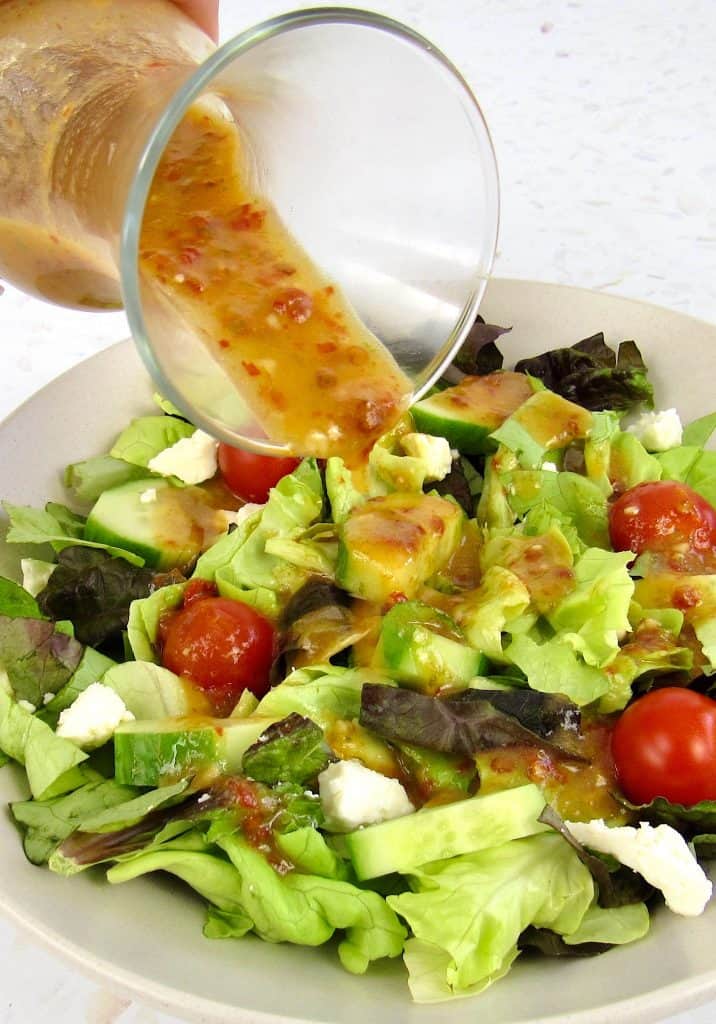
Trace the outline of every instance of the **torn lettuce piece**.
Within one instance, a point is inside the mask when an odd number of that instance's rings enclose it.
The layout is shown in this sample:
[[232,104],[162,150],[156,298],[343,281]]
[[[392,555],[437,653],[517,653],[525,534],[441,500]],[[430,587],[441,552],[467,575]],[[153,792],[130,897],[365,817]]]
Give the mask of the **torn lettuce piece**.
[[314,828],[306,826],[293,831],[277,834],[274,838],[279,849],[293,865],[295,869],[305,874],[346,881],[351,879],[352,872],[348,861],[343,860],[328,844],[321,832]]
[[[503,456],[505,450],[498,449],[497,455],[486,458],[483,485],[476,512],[476,518],[480,524],[490,529],[508,528],[513,525],[517,516],[508,500],[507,492],[502,480],[501,474],[505,472]],[[514,470],[513,460],[510,460],[509,470]]]
[[517,469],[504,472],[500,478],[509,506],[516,517],[525,517],[533,508],[547,504],[566,517],[576,528],[580,538],[589,547],[610,548],[606,498],[596,483],[576,473]]
[[684,427],[682,440],[684,446],[692,446],[705,447],[716,430],[716,412],[701,417],[693,421]]
[[150,570],[131,565],[122,558],[113,557],[106,551],[70,546],[59,553],[57,566],[37,599],[42,612],[54,620],[67,619],[74,624],[77,637],[82,642],[94,647],[116,638],[127,625],[131,602],[149,594],[155,580],[155,574]]
[[[693,652],[689,647],[680,645],[678,641],[679,629],[674,633],[660,625],[657,620],[644,618],[618,652],[616,656],[605,669],[609,682],[609,689],[599,702],[599,713],[607,714],[623,709],[632,697],[634,688],[641,692],[647,692],[661,673],[675,671],[689,671],[693,663]],[[681,619],[683,615],[677,612]]]
[[95,682],[102,682],[106,672],[115,665],[114,661],[90,647],[85,647],[78,665],[71,677],[60,690],[55,693],[51,700],[47,700],[48,693],[43,697],[42,705],[38,710],[39,717],[53,728],[56,726],[60,713],[71,705],[80,694]]
[[[157,848],[141,852],[108,870],[107,879],[112,884],[119,884],[155,871],[164,871],[182,880],[211,904],[226,913],[244,915],[243,897],[245,887],[241,876],[234,866],[225,859],[209,852],[200,852],[176,847],[170,842]],[[273,868],[265,862],[268,871],[274,874]],[[263,860],[260,853],[255,855]]]
[[378,673],[360,669],[350,669],[328,665],[295,670],[280,684],[269,691],[258,704],[257,714],[272,718],[283,718],[294,712],[310,719],[325,730],[338,719],[353,719],[358,717],[360,709],[361,691],[364,682],[374,681],[395,685]]
[[534,532],[538,517],[534,517],[529,524],[521,525],[509,531],[494,531],[486,540],[479,553],[480,565],[483,572],[487,572],[493,567],[501,567],[515,574],[528,589],[531,604],[539,614],[546,614],[553,610],[574,587],[575,583],[573,570],[574,556],[572,548],[565,534],[557,523],[548,519],[548,526],[542,534]]
[[611,440],[610,451],[609,474],[613,488],[620,493],[643,482],[659,480],[663,474],[663,468],[659,458],[649,453],[633,433],[618,431]]
[[172,416],[148,416],[137,418],[119,435],[111,449],[110,456],[136,466],[147,468],[151,460],[161,452],[183,439],[193,435],[196,428],[182,419]]
[[35,598],[46,587],[49,580],[56,567],[55,563],[39,559],[27,558],[23,558],[20,563],[23,577],[22,584],[25,591]]
[[469,645],[496,662],[504,662],[503,633],[509,633],[510,625],[527,610],[530,604],[530,592],[516,574],[498,565],[491,565],[487,569],[478,588],[465,594],[455,606],[454,618],[463,629]]
[[94,503],[105,491],[137,479],[144,479],[150,474],[140,465],[134,465],[126,461],[107,455],[102,455],[67,466],[64,476],[64,484],[80,502]]
[[[160,618],[165,612],[180,607],[186,583],[175,583],[158,589],[148,596],[133,600],[129,607],[127,630],[128,641],[136,661],[159,662],[159,657],[156,646]],[[223,545],[224,538],[217,543]]]
[[[45,510],[3,502],[3,507],[10,521],[10,527],[5,538],[8,543],[37,544],[42,545],[50,544],[57,552],[69,546],[81,546],[106,552],[115,557],[121,558],[135,566],[142,566],[145,562],[140,556],[120,548],[86,540],[78,533],[77,524],[62,516],[62,523],[57,517],[62,506],[53,506],[50,502]],[[54,507],[56,515],[50,510]]]
[[138,792],[135,788],[120,785],[113,780],[107,780],[97,772],[88,770],[86,783],[71,793],[48,800],[31,800],[14,802],[10,807],[13,819],[24,828],[23,846],[26,855],[33,864],[46,863],[59,844],[75,830],[83,819],[124,803],[134,797]]
[[304,459],[294,472],[284,477],[271,491],[267,503],[233,532],[213,546],[198,561],[194,576],[215,581],[221,595],[243,601],[269,617],[276,618],[282,604],[306,581],[312,570],[300,567],[269,551],[267,547],[276,545],[278,540],[298,542],[306,530],[321,518],[323,511],[323,484],[316,460]]
[[80,766],[89,756],[73,743],[56,735],[49,726],[16,702],[7,691],[0,687],[0,748],[5,754],[25,767],[32,796],[37,799],[47,799],[75,789],[85,781]]
[[570,644],[583,658],[587,665],[605,667],[618,653],[620,638],[630,631],[629,610],[635,587],[627,568],[632,559],[632,552],[613,552],[591,547],[579,558],[574,567],[574,588],[547,617],[562,641]]
[[[416,939],[442,951],[442,995],[458,995],[503,975],[516,956],[518,939],[527,926],[547,927],[560,934],[570,934],[577,930],[594,899],[594,885],[590,874],[560,836],[543,834],[517,840],[473,854],[432,863],[410,875],[411,892],[388,897],[387,902],[409,925]],[[416,963],[406,956],[414,998],[426,998],[425,988],[411,975]]]
[[563,937],[566,944],[573,946],[584,943],[596,943],[612,945],[623,945],[641,939],[648,933],[650,925],[650,915],[647,907],[642,901],[609,908],[594,906],[589,908],[577,929],[573,932]]
[[692,445],[683,445],[662,453],[657,456],[662,468],[664,479],[676,480],[685,483],[698,493],[711,504],[716,506],[716,451],[708,450]]
[[0,614],[0,666],[5,672],[15,698],[30,704],[36,708],[42,706],[46,693],[55,694],[67,683],[79,665],[83,650],[82,644],[63,631],[58,631],[53,622],[36,618],[11,618]]
[[327,766],[332,758],[331,752],[324,740],[323,729],[311,720],[293,712],[285,718],[272,724],[243,755],[242,770],[248,777],[270,785],[280,782],[287,782],[305,786],[313,781]]
[[396,957],[402,953],[406,932],[393,911],[379,894],[366,889],[360,889],[344,881],[293,872],[281,878],[263,856],[237,834],[217,838],[218,844],[228,856],[241,878],[241,897],[244,911],[253,920],[255,932],[264,940],[274,942],[287,941],[302,945],[321,945],[331,937],[337,928],[345,932],[338,946],[338,953],[343,966],[352,973],[360,974],[366,971],[371,961],[385,957]]
[[551,390],[593,411],[614,410],[625,412],[642,404],[653,407],[653,390],[648,380],[646,367],[636,344],[632,341],[621,342],[616,353],[605,343],[604,336],[601,332],[570,347],[554,349],[537,356],[520,360],[514,368],[538,378]]
[[33,595],[17,583],[4,577],[0,577],[0,617],[7,618],[41,619],[44,617]]
[[540,644],[527,634],[513,637],[505,653],[508,660],[526,674],[530,687],[541,692],[562,694],[580,706],[589,704],[603,696],[609,689],[608,677],[600,670],[583,662],[568,642],[556,636]]
[[485,750],[516,746],[542,747],[564,757],[581,759],[576,750],[580,718],[578,709],[568,701],[526,690],[504,691],[469,690],[448,698],[433,697],[400,688],[366,683],[363,688],[361,698],[360,724],[388,741],[413,744],[428,750],[471,758]]
[[354,507],[365,501],[365,497],[355,485],[352,474],[341,458],[334,456],[327,459],[325,474],[325,480],[327,495],[331,510],[332,521],[337,524],[343,523]]

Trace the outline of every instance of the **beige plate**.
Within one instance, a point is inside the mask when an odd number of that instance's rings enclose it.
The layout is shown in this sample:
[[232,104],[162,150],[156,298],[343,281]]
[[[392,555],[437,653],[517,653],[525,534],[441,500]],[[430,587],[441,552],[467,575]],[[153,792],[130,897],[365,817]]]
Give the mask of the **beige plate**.
[[[379,964],[364,978],[349,976],[340,967],[334,950],[269,945],[257,940],[211,942],[202,938],[203,906],[189,891],[157,877],[111,888],[99,872],[65,880],[26,863],[15,828],[5,816],[0,823],[0,904],[12,917],[83,970],[183,1017],[209,1022],[339,1022],[343,1024],[467,1024],[479,1019],[495,1024],[586,1024],[651,1021],[716,997],[716,899],[701,918],[687,920],[660,910],[646,940],[596,959],[563,961],[523,960],[503,980],[478,997],[425,1008],[411,1005],[402,964]],[[578,289],[516,281],[492,281],[481,309],[488,321],[515,326],[503,342],[511,360],[603,331],[611,342],[635,337],[646,355],[660,407],[675,405],[688,420],[716,407],[716,327],[651,306]],[[98,354],[62,376],[25,403],[0,427],[0,463],[4,472],[3,496],[15,502],[39,504],[62,495],[59,470],[67,463],[104,451],[132,416],[148,409],[151,388],[130,341]],[[21,775],[8,767],[0,773],[0,801],[7,802],[24,794]],[[5,549],[0,567],[7,573],[11,557]]]

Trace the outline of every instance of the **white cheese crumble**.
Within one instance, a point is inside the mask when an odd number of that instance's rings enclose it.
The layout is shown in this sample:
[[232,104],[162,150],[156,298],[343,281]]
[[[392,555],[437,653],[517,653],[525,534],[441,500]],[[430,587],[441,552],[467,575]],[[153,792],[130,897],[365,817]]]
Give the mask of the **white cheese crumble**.
[[128,710],[120,696],[108,686],[95,682],[80,693],[71,706],[61,712],[56,730],[56,734],[75,743],[83,749],[91,749],[101,746],[110,739],[119,725],[124,722],[133,721],[135,716]]
[[683,429],[681,421],[676,408],[654,412],[644,412],[633,425],[628,427],[628,431],[636,436],[646,449],[651,452],[663,452],[680,445],[682,441]]
[[560,472],[557,464],[552,461],[546,461],[541,464],[541,469],[545,471]]
[[696,916],[702,913],[712,894],[712,884],[698,863],[683,837],[669,825],[661,824],[656,827],[641,821],[638,827],[608,827],[602,819],[595,819],[587,823],[565,822],[568,829],[579,842],[595,851],[610,855],[644,877],[646,881],[663,892],[666,904],[675,913],[687,916]]
[[217,471],[217,460],[218,442],[208,434],[198,429],[189,437],[180,439],[173,445],[158,453],[148,464],[149,469],[164,476],[175,476],[187,485],[199,484],[213,477]]
[[145,504],[156,502],[157,498],[157,491],[156,487],[150,487],[140,493],[139,498],[140,503]]
[[445,438],[421,433],[408,433],[399,440],[405,454],[421,459],[424,463],[426,468],[426,480],[441,481],[451,470],[453,457],[449,443]]
[[48,705],[54,699],[55,695],[52,691],[46,692],[43,696],[43,705]]
[[412,813],[415,809],[400,782],[367,768],[356,760],[332,762],[318,777],[320,798],[327,821],[331,827],[344,831],[351,831],[363,825],[375,824]]
[[19,707],[23,708],[23,709],[32,714],[37,710],[35,705],[29,701],[24,699],[21,699],[17,701]]

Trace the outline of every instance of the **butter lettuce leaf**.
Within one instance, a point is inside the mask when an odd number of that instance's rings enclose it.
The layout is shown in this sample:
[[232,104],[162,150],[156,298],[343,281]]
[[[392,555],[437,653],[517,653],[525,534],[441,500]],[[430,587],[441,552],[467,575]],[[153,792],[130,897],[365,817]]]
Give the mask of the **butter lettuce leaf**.
[[77,828],[82,820],[125,802],[135,796],[138,791],[132,787],[123,786],[112,780],[107,780],[98,773],[88,770],[86,783],[71,793],[48,800],[37,800],[19,801],[11,804],[11,812],[16,822],[24,828],[23,846],[27,857],[33,864],[46,863],[59,844]]
[[325,729],[338,719],[356,719],[360,712],[362,687],[364,683],[372,681],[390,685],[394,684],[379,674],[362,669],[348,669],[328,664],[294,671],[280,684],[269,691],[259,703],[256,714],[277,719],[284,718],[294,712],[311,720]]
[[[10,527],[6,536],[7,543],[50,545],[57,551],[61,551],[64,547],[79,545],[89,548],[101,550],[137,566],[142,566],[145,562],[140,556],[120,548],[86,540],[78,532],[76,525],[72,525],[64,516],[62,523],[52,511],[52,502],[43,510],[25,506],[19,506],[3,501],[3,507],[10,521]],[[56,512],[63,506],[54,506]]]
[[587,705],[603,696],[609,690],[609,680],[602,671],[584,663],[569,643],[557,636],[541,643],[527,635],[514,636],[506,652],[507,658],[525,674],[531,688],[542,692],[563,694],[579,706]]
[[683,445],[657,455],[663,471],[663,478],[675,480],[685,483],[707,500],[711,504],[716,506],[716,451],[707,450],[691,445]]
[[[162,614],[177,607],[181,604],[186,583],[175,583],[158,589],[148,596],[133,600],[129,607],[127,627],[127,636],[130,647],[137,661],[158,662],[159,657],[156,645],[160,618]],[[223,538],[216,544],[222,544],[228,538]]]
[[78,665],[71,677],[60,690],[56,692],[53,698],[38,711],[38,716],[54,728],[58,720],[60,712],[70,706],[79,695],[93,683],[102,681],[106,672],[115,665],[114,661],[90,647],[85,647]]
[[81,462],[68,465],[64,475],[64,484],[80,502],[94,503],[105,491],[137,479],[147,478],[148,472],[139,465],[134,465],[126,461],[104,454]]
[[464,595],[454,611],[455,619],[462,628],[470,646],[482,652],[493,661],[504,662],[503,633],[509,633],[511,624],[527,611],[531,602],[529,590],[516,574],[498,565],[491,565],[486,570],[478,588]]
[[244,911],[253,921],[254,931],[265,940],[273,942],[287,941],[302,945],[320,945],[327,941],[338,928],[345,932],[338,946],[338,953],[343,966],[352,973],[365,973],[371,961],[385,957],[396,957],[402,953],[406,934],[395,913],[381,896],[369,890],[361,889],[344,881],[293,872],[281,878],[263,856],[237,834],[218,838],[218,844],[228,856],[241,878],[241,897]]
[[[476,853],[430,864],[410,876],[411,892],[387,897],[388,904],[408,923],[416,939],[444,952],[441,961],[436,954],[432,970],[441,965],[443,996],[476,990],[503,975],[515,958],[519,936],[530,925],[549,928],[562,935],[577,931],[594,899],[594,886],[590,873],[560,836],[544,834],[514,841]],[[411,972],[418,966],[413,957],[406,956],[414,998],[427,1001],[426,983],[419,984]],[[428,989],[439,990],[435,978]]]
[[184,420],[173,416],[162,415],[141,417],[132,421],[116,440],[110,452],[110,457],[141,467],[148,467],[149,462],[162,451],[194,433],[196,428]]
[[0,577],[0,616],[11,618],[31,618],[40,619],[44,617],[35,599],[30,593],[17,583],[4,577]]
[[516,517],[524,517],[534,508],[546,505],[556,510],[574,525],[581,540],[588,546],[610,548],[609,542],[606,497],[598,484],[577,473],[514,469],[500,474],[500,480],[507,500]]
[[[286,561],[287,548],[277,541],[301,542],[305,531],[322,517],[324,501],[321,475],[315,460],[305,458],[293,473],[284,477],[271,491],[267,503],[247,519],[234,531],[214,545],[199,559],[193,576],[215,581],[221,595],[244,601],[273,619],[277,616],[283,603],[304,583],[313,570],[295,565],[295,554],[290,562]],[[281,555],[271,553],[271,548],[281,551]],[[309,536],[306,540],[310,548],[313,539]]]
[[575,587],[548,617],[548,621],[563,641],[568,643],[579,653],[588,665],[603,667],[613,660],[619,649],[619,638],[630,630],[629,611],[634,591],[634,584],[627,569],[633,557],[631,552],[613,552],[591,547],[579,558],[574,567]]
[[50,798],[77,788],[85,781],[79,766],[89,756],[73,743],[55,734],[49,726],[20,705],[0,686],[0,748],[5,754],[25,767],[31,792],[36,799]]
[[684,446],[692,446],[705,447],[708,442],[716,430],[716,412],[701,417],[693,421],[684,427],[682,441]]

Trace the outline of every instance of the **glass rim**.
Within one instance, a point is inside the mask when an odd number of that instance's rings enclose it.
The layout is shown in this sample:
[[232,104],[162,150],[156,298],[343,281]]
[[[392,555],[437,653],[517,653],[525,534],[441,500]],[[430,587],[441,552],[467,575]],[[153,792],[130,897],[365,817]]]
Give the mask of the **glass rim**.
[[[495,198],[494,241],[484,271],[476,275],[472,290],[452,331],[436,355],[418,376],[411,402],[419,400],[448,365],[463,342],[477,314],[495,260],[500,219],[500,198],[498,168],[494,146],[484,114],[471,88],[459,70],[444,53],[422,34],[393,18],[360,8],[322,7],[301,9],[269,18],[237,34],[220,46],[192,72],[170,101],[152,130],[142,152],[127,198],[120,237],[120,277],[123,302],[133,340],[147,369],[164,396],[181,409],[185,406],[184,396],[176,389],[156,359],[147,330],[140,296],[139,245],[144,211],[154,176],[165,149],[185,113],[218,75],[240,55],[267,40],[300,28],[326,24],[349,24],[378,29],[411,43],[443,65],[462,88],[476,121],[481,125],[492,159]],[[281,456],[293,454],[288,447],[268,440],[233,434],[198,409],[192,409],[192,422],[212,435],[235,446],[240,436],[242,448],[258,454]],[[323,267],[324,272],[330,274],[330,268]]]

